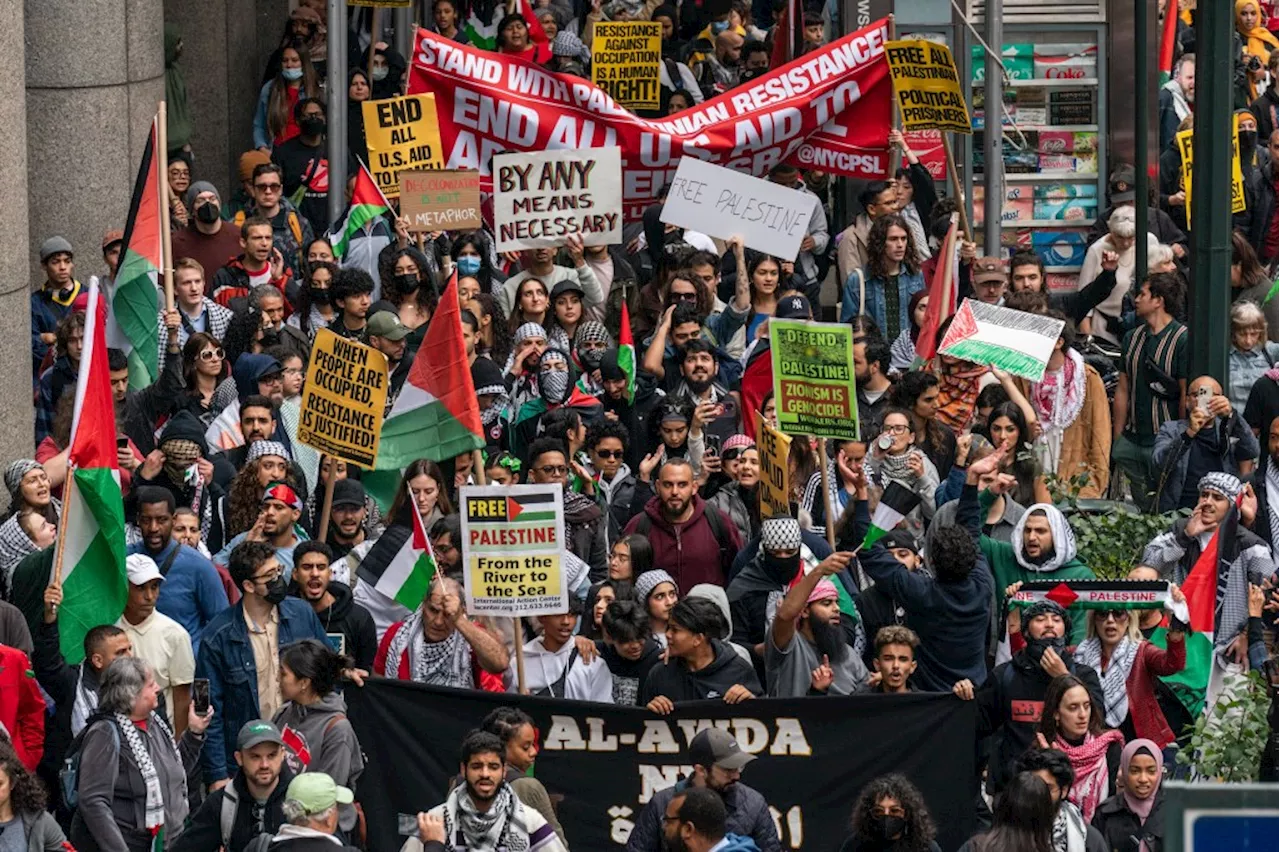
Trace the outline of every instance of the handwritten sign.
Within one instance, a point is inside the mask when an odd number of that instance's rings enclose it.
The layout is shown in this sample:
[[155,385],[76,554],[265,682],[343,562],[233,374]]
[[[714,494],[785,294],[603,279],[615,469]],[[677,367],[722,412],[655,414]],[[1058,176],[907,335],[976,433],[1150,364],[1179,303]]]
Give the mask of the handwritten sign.
[[400,173],[401,215],[409,220],[409,230],[413,232],[432,232],[446,230],[472,230],[481,228],[483,223],[480,210],[480,181],[478,172],[466,170],[442,170],[438,171],[405,171]]
[[760,460],[760,483],[759,496],[762,517],[791,514],[790,501],[788,456],[792,438],[769,426],[764,417],[759,417],[757,428],[757,444]]
[[816,198],[809,194],[706,162],[696,157],[685,156],[680,161],[660,217],[662,222],[724,239],[741,235],[746,246],[792,262],[797,256],[815,210]]
[[628,109],[658,109],[660,102],[660,66],[662,58],[662,27],[660,23],[647,21],[603,22],[594,24],[592,47],[592,82],[606,92],[621,106]]
[[885,42],[885,51],[904,129],[933,129],[972,134],[972,126],[952,54],[946,45],[924,40],[899,40]]
[[467,608],[469,614],[514,617],[559,614],[568,611],[568,589],[562,563],[564,544],[563,491],[559,485],[517,485],[513,486],[462,486],[461,491],[462,554]]
[[442,149],[433,94],[365,101],[362,107],[370,171],[384,195],[390,198],[399,196],[398,174],[403,170],[443,168]]
[[605,245],[621,243],[622,237],[622,185],[620,148],[612,147],[539,151],[535,153],[503,154],[493,156],[494,224],[499,252],[563,245],[570,234],[580,234],[585,245]]
[[825,323],[772,319],[768,325],[773,368],[776,411],[780,429],[786,433],[849,440],[859,440],[858,412],[853,362],[852,327],[847,324]]
[[318,329],[311,351],[297,433],[299,441],[321,453],[331,455],[365,468],[373,468],[376,460],[388,388],[388,367],[385,355],[371,347],[340,337],[328,329]]
[[[1186,218],[1189,228],[1192,221],[1194,142],[1194,129],[1176,132],[1175,141],[1181,156],[1181,181],[1185,196]],[[1239,154],[1238,127],[1232,138],[1232,207],[1230,211],[1234,214],[1244,212],[1247,207],[1243,177]]]

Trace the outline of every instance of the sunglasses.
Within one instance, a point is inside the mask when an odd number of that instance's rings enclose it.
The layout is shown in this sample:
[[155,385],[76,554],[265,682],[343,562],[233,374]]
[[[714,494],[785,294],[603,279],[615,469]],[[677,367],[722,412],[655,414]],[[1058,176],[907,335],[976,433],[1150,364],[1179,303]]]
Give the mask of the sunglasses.
[[550,476],[566,476],[569,470],[568,466],[547,465],[536,468],[545,475]]
[[1100,610],[1096,612],[1099,621],[1105,622],[1109,620],[1120,622],[1126,619],[1128,614],[1125,610]]
[[204,350],[199,353],[199,359],[204,362],[210,362],[224,360],[224,350],[221,348]]
[[624,452],[620,450],[615,451],[611,450],[596,450],[596,454],[603,459],[620,458],[624,457]]
[[262,183],[254,184],[255,189],[260,191],[279,192],[283,189],[282,184],[277,182],[271,183]]
[[697,293],[671,292],[670,295],[670,299],[674,302],[697,302]]

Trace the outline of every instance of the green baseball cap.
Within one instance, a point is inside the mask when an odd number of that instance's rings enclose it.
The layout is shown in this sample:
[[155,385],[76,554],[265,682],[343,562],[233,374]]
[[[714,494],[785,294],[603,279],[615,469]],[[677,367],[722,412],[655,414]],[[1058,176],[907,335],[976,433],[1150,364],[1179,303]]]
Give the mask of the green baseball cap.
[[285,799],[299,802],[308,814],[322,813],[337,804],[351,804],[354,800],[353,793],[350,789],[336,784],[332,777],[327,774],[318,772],[307,772],[295,777],[288,787]]
[[264,743],[284,744],[281,733],[275,724],[269,721],[258,719],[245,723],[241,728],[237,737],[237,751],[244,751],[257,745]]

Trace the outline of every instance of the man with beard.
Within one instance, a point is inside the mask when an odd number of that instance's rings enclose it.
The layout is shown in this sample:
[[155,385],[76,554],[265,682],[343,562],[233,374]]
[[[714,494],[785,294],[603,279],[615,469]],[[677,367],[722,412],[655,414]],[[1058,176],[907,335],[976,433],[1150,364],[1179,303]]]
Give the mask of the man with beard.
[[355,602],[350,587],[332,580],[333,552],[324,542],[306,540],[295,549],[290,593],[309,603],[324,628],[327,638],[338,653],[350,656],[358,668],[371,670],[377,650],[377,638],[372,615],[362,606]]
[[1164,422],[1156,435],[1152,458],[1158,490],[1158,511],[1165,512],[1191,508],[1197,504],[1199,496],[1197,486],[1203,476],[1212,472],[1223,472],[1241,478],[1248,477],[1259,454],[1258,441],[1249,425],[1233,408],[1230,399],[1223,394],[1221,385],[1211,376],[1205,375],[1192,380],[1187,393],[1187,418]]
[[730,834],[726,835],[726,814],[724,802],[713,792],[699,788],[689,788],[676,795],[668,804],[663,815],[663,846],[669,852],[745,852],[759,849],[751,839]]
[[128,554],[142,553],[155,562],[163,579],[155,608],[182,626],[190,636],[194,653],[198,654],[203,630],[228,604],[227,595],[212,562],[194,549],[172,539],[174,504],[173,494],[166,489],[149,486],[136,488],[137,525],[142,540],[128,548]]
[[716,380],[719,370],[715,349],[711,343],[700,336],[685,343],[680,352],[680,381],[670,395],[674,398],[686,400],[694,406],[698,419],[703,420],[707,431],[718,436],[723,440],[740,431],[737,403],[728,390]]
[[[696,793],[699,799],[708,791],[721,800],[724,814],[723,828],[751,841],[760,852],[781,852],[781,843],[766,801],[760,793],[740,781],[743,769],[755,758],[744,751],[732,734],[711,726],[701,731],[689,742],[688,761],[694,769],[690,775],[673,786],[655,793],[639,815],[627,843],[627,852],[666,852],[688,848],[710,849],[710,846],[694,847],[670,846],[671,803],[681,797],[687,801],[690,793]],[[677,833],[684,833],[678,825]]]
[[1027,639],[1026,647],[1016,653],[1010,661],[998,665],[976,693],[972,679],[959,680],[952,691],[963,700],[977,699],[979,712],[978,737],[993,736],[988,767],[987,790],[993,794],[999,793],[1013,776],[1012,763],[1034,744],[1044,706],[1045,693],[1054,678],[1071,673],[1083,683],[1094,706],[1105,707],[1105,699],[1097,673],[1092,668],[1075,662],[1067,648],[1067,637],[1071,631],[1071,616],[1058,603],[1043,599],[1028,606],[1022,612],[1023,631]]
[[275,549],[276,556],[285,569],[291,571],[294,565],[293,549],[301,540],[297,523],[303,508],[303,502],[295,490],[287,482],[269,482],[264,489],[259,516],[252,528],[233,537],[214,557],[215,562],[225,565],[229,564],[231,552],[243,542],[250,541],[265,542]]
[[539,398],[539,366],[541,357],[547,346],[547,332],[539,323],[525,322],[517,328],[512,338],[511,353],[505,368],[504,380],[510,391],[510,410],[513,414],[520,411],[525,403]]
[[838,591],[828,576],[843,571],[853,557],[848,553],[834,553],[792,587],[783,599],[773,620],[765,650],[766,678],[770,697],[802,697],[808,695],[847,695],[867,689],[867,671],[860,658],[849,646],[841,629]]
[[474,729],[463,740],[460,752],[460,773],[464,783],[454,787],[445,802],[425,813],[418,813],[418,835],[405,840],[402,852],[463,852],[496,852],[500,850],[519,849],[531,852],[568,852],[541,813],[522,804],[506,780],[505,747],[497,735]]
[[334,486],[329,529],[325,533],[324,541],[329,547],[333,555],[331,560],[344,557],[354,548],[366,540],[365,524],[368,516],[368,509],[365,488],[359,480],[347,478],[338,480]]
[[641,701],[652,711],[662,716],[671,713],[677,703],[708,699],[720,699],[729,704],[738,704],[763,694],[754,670],[727,643],[715,638],[722,628],[723,614],[716,603],[706,598],[686,598],[675,605],[668,615],[667,632],[668,665],[652,669],[642,686]]
[[[545,437],[534,441],[529,450],[529,481],[533,484],[557,484],[564,490],[564,518],[567,550],[588,566],[590,580],[598,581],[606,576],[608,567],[607,522],[601,509],[592,498],[578,493],[567,487],[570,470],[567,450],[562,442],[554,438]],[[571,593],[588,579],[570,572],[566,579]]]
[[889,344],[879,337],[863,339],[855,343],[853,347],[859,421],[863,428],[863,436],[870,440],[868,429],[878,430],[884,411],[889,405],[890,392],[893,386],[888,377],[892,356]]
[[982,529],[979,523],[977,485],[980,478],[996,469],[1005,454],[1000,450],[969,466],[957,513],[957,523],[937,529],[928,556],[935,576],[914,570],[891,554],[883,540],[862,553],[862,566],[880,589],[902,604],[906,614],[906,624],[920,636],[920,667],[915,676],[922,690],[944,691],[957,681],[966,679],[981,685],[986,675],[985,650],[993,590],[988,562],[978,544]]
[[461,565],[461,545],[462,544],[460,514],[452,513],[435,521],[428,533],[439,569],[446,576],[462,582],[463,576]]

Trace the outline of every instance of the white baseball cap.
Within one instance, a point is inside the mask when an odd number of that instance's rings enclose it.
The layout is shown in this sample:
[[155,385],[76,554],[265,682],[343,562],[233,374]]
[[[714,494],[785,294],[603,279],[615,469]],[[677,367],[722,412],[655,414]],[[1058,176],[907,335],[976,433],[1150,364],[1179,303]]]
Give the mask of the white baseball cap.
[[164,580],[163,576],[154,560],[142,553],[127,555],[126,564],[128,581],[132,585],[141,586],[157,579]]

